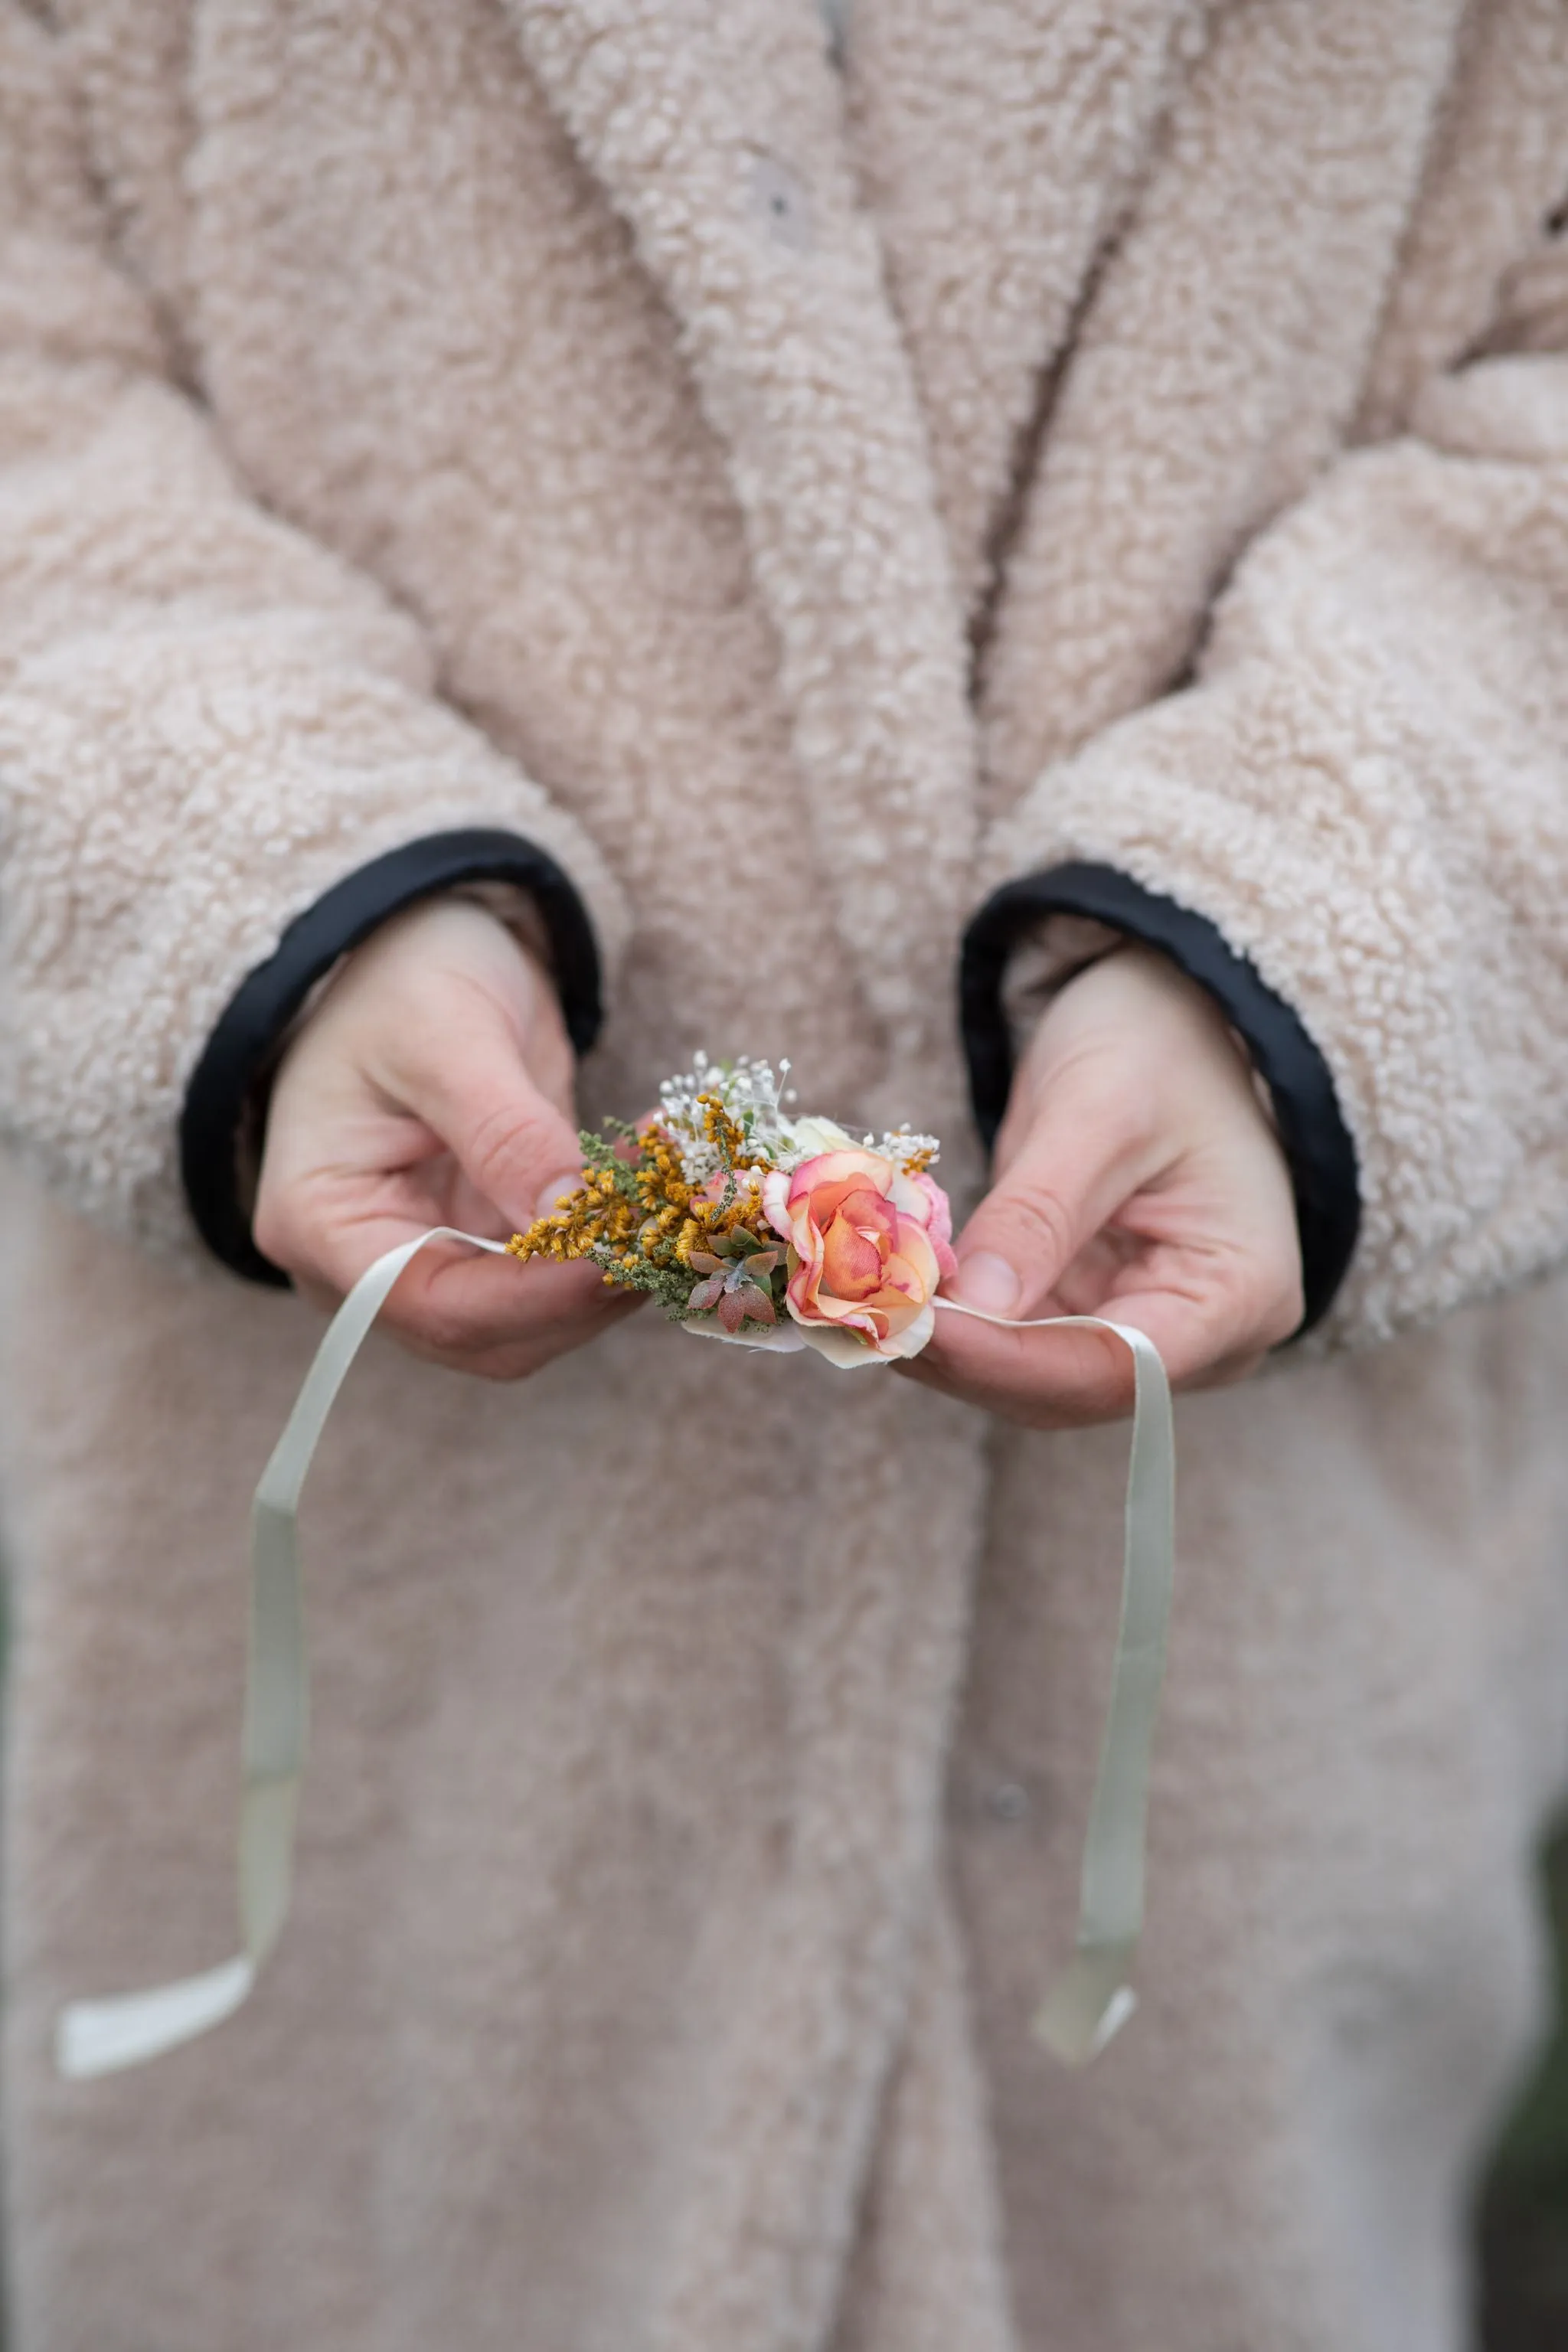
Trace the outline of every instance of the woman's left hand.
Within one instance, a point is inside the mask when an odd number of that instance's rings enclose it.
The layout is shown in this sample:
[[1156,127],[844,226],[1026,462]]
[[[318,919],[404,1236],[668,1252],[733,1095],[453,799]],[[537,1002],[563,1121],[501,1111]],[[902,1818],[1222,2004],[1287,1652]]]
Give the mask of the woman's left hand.
[[[1207,1386],[1242,1379],[1298,1327],[1303,1311],[1300,1247],[1290,1176],[1243,1051],[1210,997],[1159,953],[1130,943],[1069,982],[1046,1011],[1017,1071],[995,1155],[996,1181],[955,1243],[960,1272],[946,1288],[961,1301],[1014,1320],[1088,1313],[1135,1326],[1154,1339],[1175,1387]],[[1128,1351],[1110,1335],[1080,1330],[1013,1332],[954,1314],[938,1314],[936,1334],[905,1374],[1016,1422],[1047,1429],[1114,1419],[1131,1409],[1133,1379]]]

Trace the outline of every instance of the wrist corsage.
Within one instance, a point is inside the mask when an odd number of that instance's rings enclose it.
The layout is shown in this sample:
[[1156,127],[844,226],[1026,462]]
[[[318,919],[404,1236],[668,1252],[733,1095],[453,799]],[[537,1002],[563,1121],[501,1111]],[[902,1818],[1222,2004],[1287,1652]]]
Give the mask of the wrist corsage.
[[914,1356],[932,1336],[938,1284],[955,1271],[949,1199],[929,1172],[939,1154],[936,1138],[902,1129],[858,1139],[827,1118],[788,1114],[780,1081],[765,1060],[712,1064],[698,1053],[694,1070],[662,1085],[659,1111],[635,1125],[608,1121],[604,1136],[583,1133],[584,1184],[507,1245],[517,1259],[592,1260],[608,1281],[658,1297],[671,1318],[693,1333],[783,1352],[811,1347],[844,1369]]
[[[609,1282],[656,1295],[686,1331],[776,1352],[812,1348],[843,1368],[911,1359],[931,1340],[939,1310],[1028,1329],[937,1293],[955,1267],[948,1199],[931,1176],[937,1140],[904,1129],[858,1140],[826,1118],[793,1115],[766,1062],[710,1063],[699,1055],[694,1071],[663,1085],[656,1114],[584,1139],[583,1184],[510,1244],[439,1226],[398,1244],[368,1266],[332,1319],[256,1491],[252,1519],[249,1640],[242,1748],[243,1789],[237,1859],[241,1948],[220,1965],[172,1984],[68,2006],[58,2021],[58,2065],[74,2080],[106,2074],[178,2047],[230,2017],[247,2000],[286,1925],[306,1745],[309,1675],[296,1520],[301,1489],[337,1391],[403,1270],[425,1247],[440,1243],[518,1259],[589,1260]],[[1131,1971],[1142,1921],[1144,1828],[1150,1755],[1164,1653],[1173,1562],[1173,1436],[1167,1383],[1157,1350],[1142,1330],[1090,1317],[1043,1318],[1110,1331],[1133,1357],[1135,1398],[1125,1521],[1122,1606],[1104,1739],[1084,1846],[1077,1949],[1048,1991],[1036,2030],[1069,2063],[1093,2057],[1131,2012]]]

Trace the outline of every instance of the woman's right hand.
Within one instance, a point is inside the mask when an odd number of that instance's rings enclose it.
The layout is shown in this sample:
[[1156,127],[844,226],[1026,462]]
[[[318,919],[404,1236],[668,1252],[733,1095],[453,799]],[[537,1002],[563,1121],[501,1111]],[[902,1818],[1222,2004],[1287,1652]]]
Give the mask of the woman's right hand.
[[[349,957],[288,1047],[273,1086],[253,1226],[257,1246],[317,1303],[333,1307],[378,1255],[433,1225],[449,1224],[500,1240],[525,1227],[580,1181],[582,1162],[572,1107],[574,1055],[546,969],[500,920],[477,905],[448,898],[423,904],[393,919]],[[383,1320],[413,1352],[495,1380],[521,1378],[594,1337],[639,1302],[589,1265],[510,1262],[433,1245],[404,1273],[384,1310]]]

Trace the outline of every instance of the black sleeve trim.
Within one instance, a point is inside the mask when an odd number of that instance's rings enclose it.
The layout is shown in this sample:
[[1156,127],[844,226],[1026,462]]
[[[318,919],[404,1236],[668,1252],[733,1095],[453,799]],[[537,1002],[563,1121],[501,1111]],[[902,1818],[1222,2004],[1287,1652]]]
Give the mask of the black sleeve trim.
[[245,1125],[265,1084],[269,1060],[311,990],[338,960],[396,912],[417,901],[469,880],[502,881],[527,888],[546,928],[567,1031],[579,1055],[594,1045],[602,1023],[600,961],[591,922],[576,889],[553,858],[525,839],[504,831],[474,828],[429,835],[373,859],[331,887],[287,928],[272,957],[247,975],[212,1031],[187,1089],[180,1127],[181,1174],[193,1219],[205,1244],[231,1270],[257,1283],[286,1287],[288,1276],[257,1250],[239,1196],[239,1149]]
[[1146,889],[1113,867],[1076,862],[1008,884],[986,901],[970,925],[963,942],[961,980],[962,1022],[975,1118],[988,1147],[993,1142],[1005,1108],[1012,1075],[1012,1048],[1001,997],[1005,966],[1016,945],[1042,917],[1059,912],[1091,917],[1159,948],[1213,995],[1245,1042],[1272,1095],[1279,1132],[1293,1181],[1303,1263],[1304,1332],[1325,1315],[1352,1260],[1359,1228],[1361,1207],[1357,1159],[1328,1066],[1299,1017],[1206,919]]

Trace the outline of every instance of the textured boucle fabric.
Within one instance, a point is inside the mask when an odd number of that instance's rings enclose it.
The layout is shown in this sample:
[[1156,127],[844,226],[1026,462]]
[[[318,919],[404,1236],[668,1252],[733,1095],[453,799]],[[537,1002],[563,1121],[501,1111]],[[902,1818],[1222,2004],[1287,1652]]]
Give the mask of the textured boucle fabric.
[[[1568,520],[1568,40],[1559,0],[856,0],[836,59],[810,0],[0,0],[0,1495],[16,1595],[5,1806],[5,2190],[15,2352],[1458,2352],[1466,2314],[1459,2222],[1475,2152],[1540,2018],[1540,1958],[1523,1863],[1568,1769],[1564,1305],[1568,1029],[1562,958]],[[226,1950],[246,1503],[314,1338],[297,1301],[243,1290],[200,1257],[175,1181],[180,1097],[220,1009],[303,907],[383,851],[469,825],[535,840],[580,890],[606,957],[609,1019],[580,1076],[587,1113],[635,1111],[695,1047],[791,1055],[801,1095],[846,1118],[942,1129],[954,1187],[973,1192],[952,992],[963,923],[996,884],[1072,856],[1110,864],[1214,922],[1299,1013],[1331,1066],[1365,1179],[1364,1237],[1321,1357],[1181,1410],[1183,1580],[1152,1817],[1152,1906],[1137,2022],[1087,2076],[1055,2072],[1027,2022],[1069,1927],[1113,1606],[1123,1433],[1029,1438],[902,1383],[696,1349],[645,1318],[514,1391],[471,1386],[374,1345],[345,1394],[307,1506],[319,1727],[294,1923],[256,2001],[226,2031],[143,2075],[67,2087],[47,2063],[61,2000],[184,1973]]]
[[1194,687],[1110,728],[1075,758],[1045,772],[992,845],[998,877],[1067,856],[1103,859],[1210,918],[1297,1010],[1331,1063],[1357,1146],[1363,1202],[1363,1241],[1330,1328],[1371,1337],[1550,1265],[1568,1244],[1568,1139],[1559,1058],[1540,1047],[1568,1025],[1558,858],[1565,835],[1563,747],[1568,740],[1568,667],[1560,655],[1568,571],[1568,364],[1498,358],[1477,362],[1419,405],[1417,436],[1350,457],[1248,555],[1222,604]]

